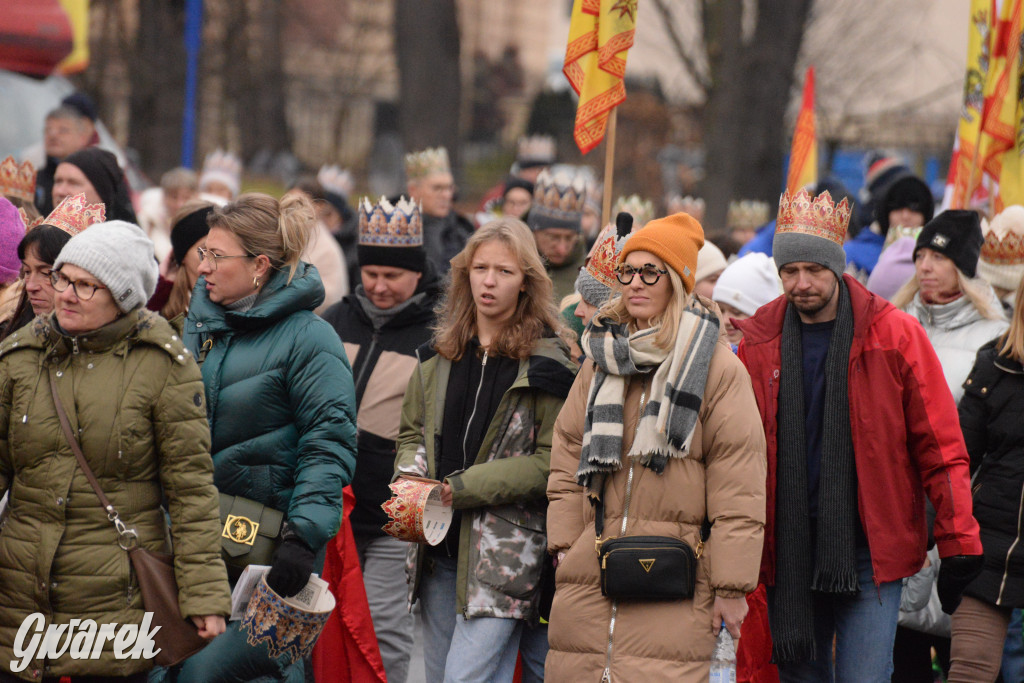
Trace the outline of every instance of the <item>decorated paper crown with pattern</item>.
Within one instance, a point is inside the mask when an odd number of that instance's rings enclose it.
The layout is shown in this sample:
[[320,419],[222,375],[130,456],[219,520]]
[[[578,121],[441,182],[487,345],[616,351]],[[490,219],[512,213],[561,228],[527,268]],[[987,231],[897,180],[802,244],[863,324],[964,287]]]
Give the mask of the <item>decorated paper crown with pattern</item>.
[[376,205],[371,204],[369,198],[364,197],[360,203],[359,216],[359,244],[364,246],[387,247],[421,247],[423,243],[423,227],[419,204],[402,196],[394,206],[383,196]]
[[12,156],[7,156],[0,164],[0,195],[15,197],[28,202],[33,201],[36,183],[36,171],[30,162],[26,161],[19,165]]
[[528,216],[529,227],[534,231],[552,228],[561,228],[579,231],[588,191],[587,183],[582,175],[571,176],[565,173],[551,174],[547,169],[539,174],[535,183],[534,200]]
[[768,202],[749,200],[731,201],[728,208],[727,223],[728,229],[755,229],[769,222],[770,208]]
[[622,212],[629,213],[633,218],[635,225],[641,228],[654,218],[654,208],[653,203],[649,200],[644,199],[634,194],[629,196],[621,196],[617,199],[611,214],[616,216]]
[[667,215],[673,215],[677,213],[684,213],[696,219],[699,223],[703,223],[706,210],[706,204],[704,199],[690,196],[683,197],[677,194],[673,194],[666,202],[668,210]]
[[1008,207],[1002,212],[993,218],[987,226],[983,223],[984,241],[981,248],[980,258],[988,263],[996,265],[1013,265],[1024,264],[1024,206],[1013,205]]
[[65,198],[49,215],[38,224],[51,225],[64,231],[73,237],[92,225],[105,221],[105,207],[102,203],[94,204],[87,203],[85,194],[77,194]]
[[521,167],[528,166],[550,165],[555,162],[556,154],[556,144],[553,137],[545,135],[535,135],[522,137],[518,140],[516,161]]
[[411,181],[420,180],[433,174],[442,173],[450,173],[450,164],[447,149],[443,147],[436,147],[409,154],[405,158],[405,166],[407,179]]
[[619,287],[615,271],[618,259],[634,225],[634,217],[624,211],[617,214],[615,225],[609,224],[602,230],[588,256],[588,260],[585,266],[580,272],[575,283],[575,289],[586,302],[593,306],[600,306],[612,296]]
[[841,246],[844,242],[852,210],[846,197],[837,204],[833,201],[829,192],[825,191],[813,199],[806,189],[801,188],[797,193],[784,192],[780,199],[776,228],[776,234],[799,233],[825,238]]
[[353,190],[354,184],[352,174],[347,170],[335,165],[324,165],[319,170],[317,176],[317,180],[325,191],[339,195],[347,199]]

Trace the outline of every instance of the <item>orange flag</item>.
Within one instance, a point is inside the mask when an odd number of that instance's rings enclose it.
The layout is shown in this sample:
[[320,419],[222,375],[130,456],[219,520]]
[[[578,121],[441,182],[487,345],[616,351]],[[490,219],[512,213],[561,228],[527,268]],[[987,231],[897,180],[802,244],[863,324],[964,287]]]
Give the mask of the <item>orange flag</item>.
[[817,181],[817,153],[814,105],[814,67],[809,65],[806,72],[801,108],[796,123],[792,142],[786,188],[788,192],[795,193],[800,189]]
[[581,152],[585,154],[599,144],[604,137],[610,111],[625,100],[626,95],[623,81],[628,51],[633,44],[638,0],[574,0],[567,48],[563,72],[580,98],[574,128],[574,138]]

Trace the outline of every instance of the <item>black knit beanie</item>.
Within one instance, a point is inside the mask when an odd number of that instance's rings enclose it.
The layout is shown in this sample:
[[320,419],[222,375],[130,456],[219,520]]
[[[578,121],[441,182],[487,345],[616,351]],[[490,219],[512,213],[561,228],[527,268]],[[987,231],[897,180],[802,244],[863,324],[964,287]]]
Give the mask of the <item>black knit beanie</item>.
[[953,261],[958,270],[970,279],[975,277],[982,244],[984,240],[979,215],[973,210],[946,210],[927,223],[923,228],[917,239],[913,255],[915,259],[920,249],[927,248],[942,254]]
[[209,233],[208,217],[215,209],[212,205],[202,207],[184,217],[173,225],[170,236],[174,261],[180,266],[183,262],[189,249]]

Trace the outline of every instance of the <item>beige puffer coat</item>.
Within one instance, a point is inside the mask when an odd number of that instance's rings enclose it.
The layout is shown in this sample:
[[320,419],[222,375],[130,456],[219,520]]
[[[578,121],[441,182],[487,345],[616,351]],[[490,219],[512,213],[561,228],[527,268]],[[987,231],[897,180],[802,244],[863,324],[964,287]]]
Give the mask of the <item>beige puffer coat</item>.
[[[40,611],[48,624],[68,624],[74,619],[92,619],[98,624],[139,624],[144,616],[141,596],[127,553],[117,544],[118,535],[81,470],[61,428],[50,390],[49,377],[54,376],[61,400],[84,453],[101,486],[123,520],[137,531],[141,545],[151,550],[167,550],[163,498],[168,502],[180,606],[184,616],[227,615],[230,611],[230,592],[220,552],[219,506],[210,453],[210,438],[200,371],[169,324],[155,313],[139,309],[93,332],[70,338],[55,330],[51,317],[39,317],[0,343],[0,492],[10,490],[9,514],[0,532],[0,671],[9,672],[16,635],[26,616]],[[34,659],[17,676],[30,680],[68,675],[125,676],[152,668],[152,659],[116,659],[109,640],[97,659],[72,659],[67,651],[58,658]]]
[[[556,572],[556,591],[549,626],[550,651],[546,664],[546,680],[599,682],[607,667],[611,681],[702,683],[708,680],[710,659],[715,640],[712,630],[713,596],[740,597],[756,588],[765,518],[766,453],[764,436],[748,374],[721,336],[713,354],[690,457],[670,460],[662,476],[636,463],[626,534],[673,536],[696,548],[704,515],[714,524],[701,558],[694,600],[679,602],[618,602],[614,630],[609,646],[612,601],[601,596],[593,508],[575,478],[579,462],[587,400],[596,366],[590,360],[583,366],[555,424],[548,491],[548,543],[550,552],[567,551]],[[605,537],[620,536],[630,463],[626,462],[607,482],[605,490]],[[648,389],[653,373],[630,381],[625,396],[623,454],[630,448],[636,427],[642,388]]]

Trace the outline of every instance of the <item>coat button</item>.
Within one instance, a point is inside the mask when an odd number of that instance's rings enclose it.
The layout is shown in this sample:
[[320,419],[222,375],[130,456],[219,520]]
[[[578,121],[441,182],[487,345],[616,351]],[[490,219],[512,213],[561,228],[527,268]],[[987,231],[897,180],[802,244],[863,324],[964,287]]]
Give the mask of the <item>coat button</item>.
[[988,388],[987,387],[983,387],[981,390],[982,395],[983,394],[986,394],[988,390]]
[[61,371],[57,371],[55,376],[59,378],[63,376],[63,372]]
[[56,589],[58,585],[57,582],[52,582],[51,585],[51,589]]
[[201,328],[203,327],[203,323],[201,322],[197,322],[196,325],[197,328]]
[[88,363],[87,365],[87,369],[92,369],[94,368],[94,364],[92,363]]
[[64,501],[63,497],[58,497],[56,500],[56,502],[58,506],[63,505]]
[[973,383],[973,380],[969,378],[966,381],[966,385],[967,383],[969,385]]

